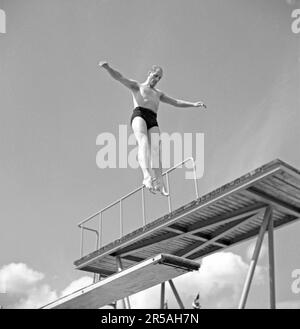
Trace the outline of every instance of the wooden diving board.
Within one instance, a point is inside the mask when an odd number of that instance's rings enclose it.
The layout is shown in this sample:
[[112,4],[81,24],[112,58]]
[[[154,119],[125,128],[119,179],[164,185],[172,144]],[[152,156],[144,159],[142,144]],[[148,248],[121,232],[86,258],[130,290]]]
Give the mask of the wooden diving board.
[[116,301],[176,277],[191,271],[197,270],[201,267],[199,263],[185,258],[167,254],[159,254],[113,275],[70,294],[42,307],[44,309],[97,309]]

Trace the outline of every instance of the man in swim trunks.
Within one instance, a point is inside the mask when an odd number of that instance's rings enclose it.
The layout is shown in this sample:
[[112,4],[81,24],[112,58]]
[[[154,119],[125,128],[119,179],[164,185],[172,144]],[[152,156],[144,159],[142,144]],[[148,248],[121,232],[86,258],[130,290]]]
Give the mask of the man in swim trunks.
[[[142,83],[124,77],[121,73],[114,69],[106,61],[100,61],[99,66],[107,70],[110,75],[116,80],[120,82],[125,86],[130,89],[133,97],[134,109],[131,118],[131,125],[138,144],[138,161],[143,173],[143,185],[153,193],[158,192],[167,197],[168,193],[165,187],[162,175],[161,152],[160,137],[160,132],[157,121],[157,114],[160,101],[178,107],[186,108],[187,107],[200,107],[207,108],[203,102],[191,102],[175,99],[167,95],[161,91],[155,88],[156,85],[163,76],[163,71],[161,67],[154,65],[148,73],[146,81]],[[151,176],[150,167],[154,170],[154,177]],[[150,161],[151,166],[148,165]]]

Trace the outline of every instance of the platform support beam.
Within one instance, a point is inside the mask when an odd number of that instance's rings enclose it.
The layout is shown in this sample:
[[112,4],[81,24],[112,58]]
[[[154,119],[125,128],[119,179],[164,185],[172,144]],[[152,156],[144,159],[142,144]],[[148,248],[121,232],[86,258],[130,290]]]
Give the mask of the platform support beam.
[[276,304],[275,283],[275,275],[274,246],[274,227],[273,225],[272,210],[271,213],[268,226],[268,245],[269,265],[269,275],[270,295],[270,306],[271,310],[276,308]]
[[[117,301],[115,301],[107,305],[110,306],[114,309],[117,309]],[[102,279],[101,273],[99,273],[98,276],[98,281],[101,281]]]
[[258,259],[262,244],[265,232],[266,232],[272,212],[272,207],[268,206],[264,214],[263,222],[262,223],[257,240],[251,261],[246,279],[242,293],[242,294],[239,305],[239,309],[244,309],[245,307],[248,296],[254,273]]
[[172,280],[168,280],[169,283],[171,288],[178,303],[180,308],[183,309],[184,309],[184,306],[182,300],[181,300],[176,288]]
[[[123,303],[123,308],[126,309],[131,309],[131,307],[129,297],[125,297],[127,298],[122,299]],[[117,266],[118,272],[122,271],[123,269],[123,268],[120,256],[117,256],[116,259]]]
[[165,282],[162,282],[161,285],[161,292],[160,305],[160,309],[164,309],[165,301]]

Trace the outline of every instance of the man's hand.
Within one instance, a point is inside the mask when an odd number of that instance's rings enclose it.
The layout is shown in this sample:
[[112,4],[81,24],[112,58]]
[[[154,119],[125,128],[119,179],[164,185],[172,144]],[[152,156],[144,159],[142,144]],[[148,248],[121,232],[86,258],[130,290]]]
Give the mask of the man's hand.
[[104,68],[108,67],[108,62],[104,61],[100,61],[98,64],[99,66]]
[[208,107],[202,102],[196,102],[195,104],[194,102],[194,107],[203,107],[205,109]]
[[102,68],[103,68],[108,72],[110,76],[121,83],[132,91],[136,91],[139,89],[139,85],[137,81],[124,77],[121,73],[114,69],[105,61],[101,61],[97,64]]

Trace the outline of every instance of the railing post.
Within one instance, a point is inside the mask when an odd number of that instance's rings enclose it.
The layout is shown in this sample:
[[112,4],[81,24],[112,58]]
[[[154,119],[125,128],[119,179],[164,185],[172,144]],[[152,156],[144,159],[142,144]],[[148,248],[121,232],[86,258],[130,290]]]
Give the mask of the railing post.
[[95,230],[96,236],[96,250],[100,249],[99,248],[99,235],[98,231]]
[[194,178],[195,188],[197,200],[199,198],[198,187],[197,181],[196,168],[195,162],[193,158],[191,158],[192,164],[193,162],[193,168]]
[[119,203],[120,201],[120,239],[123,235],[123,229],[122,214],[122,199],[120,199]]
[[276,303],[275,284],[275,271],[274,250],[274,229],[273,216],[272,218],[273,212],[271,211],[268,228],[268,244],[269,264],[269,276],[270,296],[270,308],[272,309],[276,309]]
[[99,215],[100,215],[99,218],[99,225],[98,232],[99,232],[98,236],[99,240],[98,244],[101,249],[102,243],[102,210]]
[[[96,252],[99,248],[99,232],[95,231],[96,235]],[[97,279],[97,273],[94,272],[93,279],[93,283],[96,283]]]
[[167,189],[168,195],[167,199],[168,197],[168,203],[169,211],[171,214],[172,210],[171,197],[171,195],[169,181],[168,171],[167,173],[166,171],[166,175]]
[[165,282],[162,282],[161,285],[161,294],[160,305],[160,309],[164,309],[165,301]]
[[145,204],[144,191],[144,187],[143,185],[141,190],[142,192],[142,208],[143,222],[144,227],[146,224],[145,209]]
[[82,226],[80,226],[81,230],[81,234],[80,245],[80,257],[83,257],[83,232],[84,234],[83,230],[84,231]]

